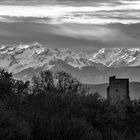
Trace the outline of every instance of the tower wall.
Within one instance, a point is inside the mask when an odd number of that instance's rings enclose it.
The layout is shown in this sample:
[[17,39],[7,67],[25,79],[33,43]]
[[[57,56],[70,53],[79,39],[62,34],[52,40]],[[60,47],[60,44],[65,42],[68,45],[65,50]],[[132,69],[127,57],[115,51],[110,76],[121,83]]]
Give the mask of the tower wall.
[[127,100],[131,99],[129,97],[129,79],[116,79],[114,75],[113,77],[110,77],[109,80],[109,87],[107,89],[107,98],[108,100],[117,101],[123,100]]

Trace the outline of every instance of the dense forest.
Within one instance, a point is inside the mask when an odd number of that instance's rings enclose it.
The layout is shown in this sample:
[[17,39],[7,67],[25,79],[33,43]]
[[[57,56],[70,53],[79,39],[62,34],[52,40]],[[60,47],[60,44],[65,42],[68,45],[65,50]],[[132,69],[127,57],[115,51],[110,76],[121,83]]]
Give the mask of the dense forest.
[[121,101],[114,104],[111,104],[97,93],[90,94],[87,87],[83,85],[69,74],[63,71],[59,72],[44,71],[35,76],[29,81],[23,81],[14,79],[11,73],[1,70],[0,73],[0,139],[5,140],[69,140],[140,140],[140,104],[136,101],[132,101],[132,103],[128,105]]

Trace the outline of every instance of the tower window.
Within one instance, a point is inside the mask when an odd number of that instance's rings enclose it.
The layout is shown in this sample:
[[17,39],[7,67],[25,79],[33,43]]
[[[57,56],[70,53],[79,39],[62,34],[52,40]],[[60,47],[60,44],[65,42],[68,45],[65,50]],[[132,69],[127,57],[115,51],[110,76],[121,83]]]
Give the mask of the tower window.
[[116,89],[116,93],[117,92],[120,90]]

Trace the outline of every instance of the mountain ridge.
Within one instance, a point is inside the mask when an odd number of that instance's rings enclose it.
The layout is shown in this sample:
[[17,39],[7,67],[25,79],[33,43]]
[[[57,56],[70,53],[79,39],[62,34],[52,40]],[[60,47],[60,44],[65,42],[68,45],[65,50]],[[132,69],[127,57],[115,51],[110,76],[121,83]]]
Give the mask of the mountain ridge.
[[[115,75],[117,76],[130,78],[130,80],[139,81],[140,77],[140,68],[139,64],[140,50],[139,48],[123,48],[107,49],[103,48],[98,50],[97,52],[91,53],[81,52],[77,53],[67,48],[65,49],[54,49],[46,47],[46,48],[37,42],[30,44],[11,45],[5,46],[7,45],[2,45],[0,48],[0,68],[4,68],[13,73],[16,78],[20,78],[26,80],[30,80],[33,75],[42,70],[51,70],[55,71],[59,70],[63,70],[70,73],[80,81],[84,83],[100,83],[107,82],[109,76]],[[137,62],[137,65],[134,64]],[[32,73],[30,72],[32,69]]]

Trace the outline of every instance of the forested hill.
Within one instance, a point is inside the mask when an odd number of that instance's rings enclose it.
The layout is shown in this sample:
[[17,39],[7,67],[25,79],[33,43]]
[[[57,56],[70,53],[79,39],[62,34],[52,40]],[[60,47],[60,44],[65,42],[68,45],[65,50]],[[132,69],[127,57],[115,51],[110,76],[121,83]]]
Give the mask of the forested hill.
[[[13,79],[12,74],[0,69],[0,140],[140,140],[140,103],[138,100],[134,100],[129,104],[122,100],[118,101],[114,104],[112,104],[97,94],[88,94],[87,87],[82,84],[74,78],[69,74],[63,71],[55,73],[51,71],[44,71],[32,78],[32,81],[22,82],[24,81]],[[97,89],[102,89],[99,85]]]

